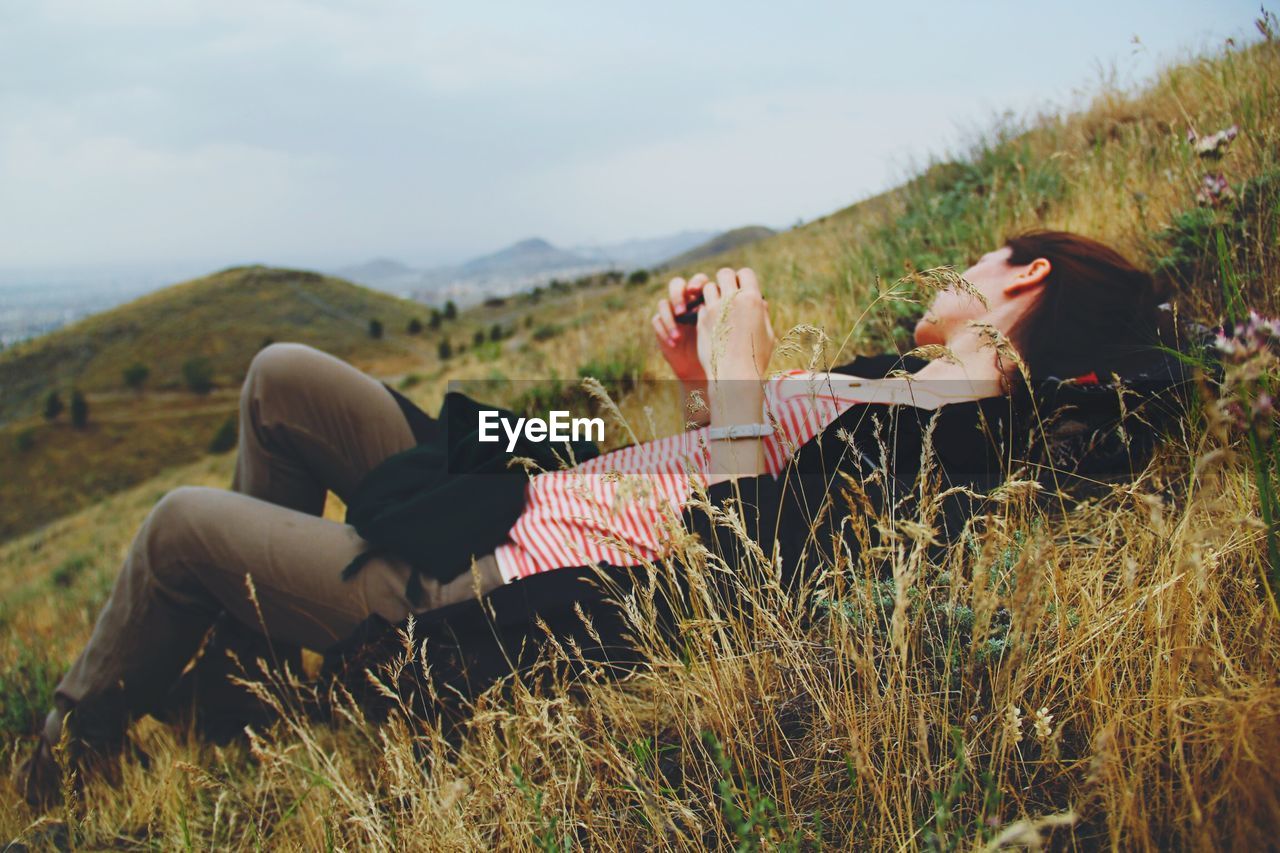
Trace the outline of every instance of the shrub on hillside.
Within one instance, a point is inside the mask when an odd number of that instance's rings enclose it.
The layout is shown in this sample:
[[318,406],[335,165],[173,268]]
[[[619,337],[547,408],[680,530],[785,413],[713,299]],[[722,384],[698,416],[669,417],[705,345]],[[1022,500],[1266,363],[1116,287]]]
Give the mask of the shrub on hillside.
[[440,360],[445,361],[450,359],[453,354],[453,349],[449,339],[442,339],[438,346],[438,356]]
[[383,325],[381,321],[376,318],[369,320],[368,333],[371,338],[378,339],[382,338],[383,334]]
[[550,379],[542,382],[521,384],[522,391],[515,397],[510,407],[513,411],[531,416],[542,416],[554,409],[595,412],[601,411],[601,400],[584,387],[581,380],[589,378],[598,381],[610,398],[616,401],[635,388],[638,378],[643,371],[643,355],[639,348],[627,347],[606,357],[591,360],[578,369],[578,381],[564,380],[553,373]]
[[182,372],[185,384],[194,393],[203,395],[208,393],[214,388],[213,377],[213,368],[211,363],[206,357],[198,356],[188,359],[182,366]]
[[637,349],[629,347],[621,351],[615,351],[603,357],[592,359],[578,369],[579,379],[592,378],[598,381],[616,398],[633,389],[643,369],[643,357]]
[[27,427],[17,432],[14,437],[14,443],[16,450],[20,453],[25,453],[31,450],[35,444],[35,432],[33,427]]
[[445,304],[443,312],[443,319],[448,320],[452,320],[456,319],[458,312],[456,304],[452,300],[448,300]]
[[125,385],[136,392],[140,391],[150,375],[150,371],[148,367],[141,363],[136,362],[124,369],[122,376]]
[[442,320],[441,311],[433,309],[430,314],[428,322],[429,329],[435,330],[440,328]]
[[[1215,310],[1237,319],[1243,318],[1245,301],[1264,310],[1275,310],[1270,293],[1251,289],[1264,281],[1261,271],[1272,267],[1280,257],[1276,241],[1265,236],[1276,234],[1280,224],[1280,169],[1272,169],[1242,183],[1221,207],[1198,204],[1188,207],[1174,215],[1171,224],[1154,235],[1158,246],[1151,260],[1154,274],[1163,285],[1181,294],[1210,299]],[[1229,293],[1232,284],[1239,284],[1239,293]]]
[[92,567],[92,560],[84,554],[75,554],[63,560],[49,575],[49,580],[54,586],[66,589],[72,587],[86,569]]
[[535,341],[542,342],[556,337],[562,333],[563,327],[557,324],[551,323],[538,326],[532,333],[532,336]]
[[632,272],[627,279],[627,284],[633,286],[640,286],[648,283],[650,276],[649,270],[639,269]]
[[46,397],[44,408],[44,415],[45,419],[50,421],[54,420],[60,415],[64,408],[60,395],[57,391],[50,391]]
[[221,454],[229,451],[235,447],[238,441],[237,419],[235,415],[229,415],[221,424],[208,445],[208,452],[212,454]]
[[78,429],[82,429],[86,427],[88,422],[88,404],[83,394],[79,389],[75,389],[72,393],[70,405],[70,416],[72,425]]
[[416,335],[421,333],[423,329],[423,324],[418,318],[414,317],[409,320],[406,330],[409,335]]

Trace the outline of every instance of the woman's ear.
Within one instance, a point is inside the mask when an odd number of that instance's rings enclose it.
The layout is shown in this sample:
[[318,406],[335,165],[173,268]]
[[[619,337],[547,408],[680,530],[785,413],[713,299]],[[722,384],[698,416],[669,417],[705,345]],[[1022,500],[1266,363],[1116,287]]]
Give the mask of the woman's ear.
[[1041,257],[1035,259],[1004,288],[1005,296],[1014,297],[1033,290],[1043,284],[1052,269],[1048,259]]

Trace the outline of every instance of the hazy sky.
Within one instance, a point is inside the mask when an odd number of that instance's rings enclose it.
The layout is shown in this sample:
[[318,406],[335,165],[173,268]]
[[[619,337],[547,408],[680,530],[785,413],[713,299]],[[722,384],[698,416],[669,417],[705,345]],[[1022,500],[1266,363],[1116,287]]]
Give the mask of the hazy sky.
[[536,234],[564,246],[758,223],[781,227],[822,215],[900,181],[914,166],[986,125],[998,111],[1070,103],[1108,68],[1129,83],[1182,53],[1251,34],[1259,0],[1034,3],[878,2],[459,2],[447,5],[419,0],[111,0],[0,0],[0,266],[266,262],[325,267],[385,255],[420,264],[457,260]]

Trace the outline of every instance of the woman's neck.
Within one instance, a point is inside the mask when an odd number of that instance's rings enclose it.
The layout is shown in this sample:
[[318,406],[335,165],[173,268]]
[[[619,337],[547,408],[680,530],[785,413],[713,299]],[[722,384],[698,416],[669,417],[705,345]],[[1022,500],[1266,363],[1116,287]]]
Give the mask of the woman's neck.
[[936,359],[912,375],[912,380],[944,383],[953,391],[963,392],[964,387],[972,387],[976,396],[990,396],[993,388],[1003,389],[1008,377],[997,361],[997,351],[989,335],[974,327],[968,327],[949,337],[944,345],[950,354]]

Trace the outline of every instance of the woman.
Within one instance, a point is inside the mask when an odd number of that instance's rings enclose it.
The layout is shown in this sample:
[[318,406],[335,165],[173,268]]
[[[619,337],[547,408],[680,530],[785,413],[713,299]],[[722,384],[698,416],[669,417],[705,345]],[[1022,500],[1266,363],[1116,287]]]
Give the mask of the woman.
[[[422,439],[401,396],[332,356],[299,344],[272,344],[253,358],[240,400],[240,442],[232,491],[184,485],[157,502],[135,537],[87,646],[59,684],[36,751],[25,764],[20,782],[32,803],[57,797],[59,772],[50,747],[70,728],[73,761],[119,751],[130,719],[147,712],[171,717],[173,707],[192,706],[202,732],[217,739],[234,733],[262,712],[252,698],[226,681],[228,649],[244,661],[298,662],[301,646],[324,651],[350,638],[371,618],[397,624],[409,614],[454,613],[482,595],[529,600],[580,595],[569,583],[583,567],[607,566],[624,571],[663,556],[663,523],[675,515],[700,479],[714,500],[735,492],[748,512],[747,530],[792,573],[830,556],[804,536],[814,508],[833,488],[831,464],[841,465],[872,410],[915,412],[915,448],[889,460],[907,468],[925,434],[924,421],[937,410],[997,418],[1009,391],[1019,383],[1019,358],[1032,376],[1075,377],[1101,365],[1105,350],[1142,341],[1152,328],[1154,297],[1151,278],[1102,244],[1065,232],[1041,232],[1013,238],[964,271],[972,290],[939,292],[915,330],[917,344],[944,346],[950,355],[927,362],[864,358],[826,375],[790,374],[763,382],[776,341],[760,284],[750,268],[672,280],[651,321],[662,353],[690,393],[705,400],[705,427],[606,454],[567,471],[536,475],[527,486],[524,509],[504,542],[451,581],[428,580],[419,597],[410,595],[411,566],[391,555],[374,555],[350,581],[339,572],[368,546],[351,526],[320,518],[327,489],[346,499],[371,469]],[[623,503],[619,476],[582,477],[612,471],[645,474],[652,485],[642,500]],[[731,559],[736,543],[686,514],[687,525]],[[908,376],[886,376],[894,364],[920,367]],[[677,319],[701,301],[695,325]],[[518,607],[507,623],[532,620]],[[1018,357],[993,342],[1006,337]],[[203,641],[205,653],[184,673]]]

